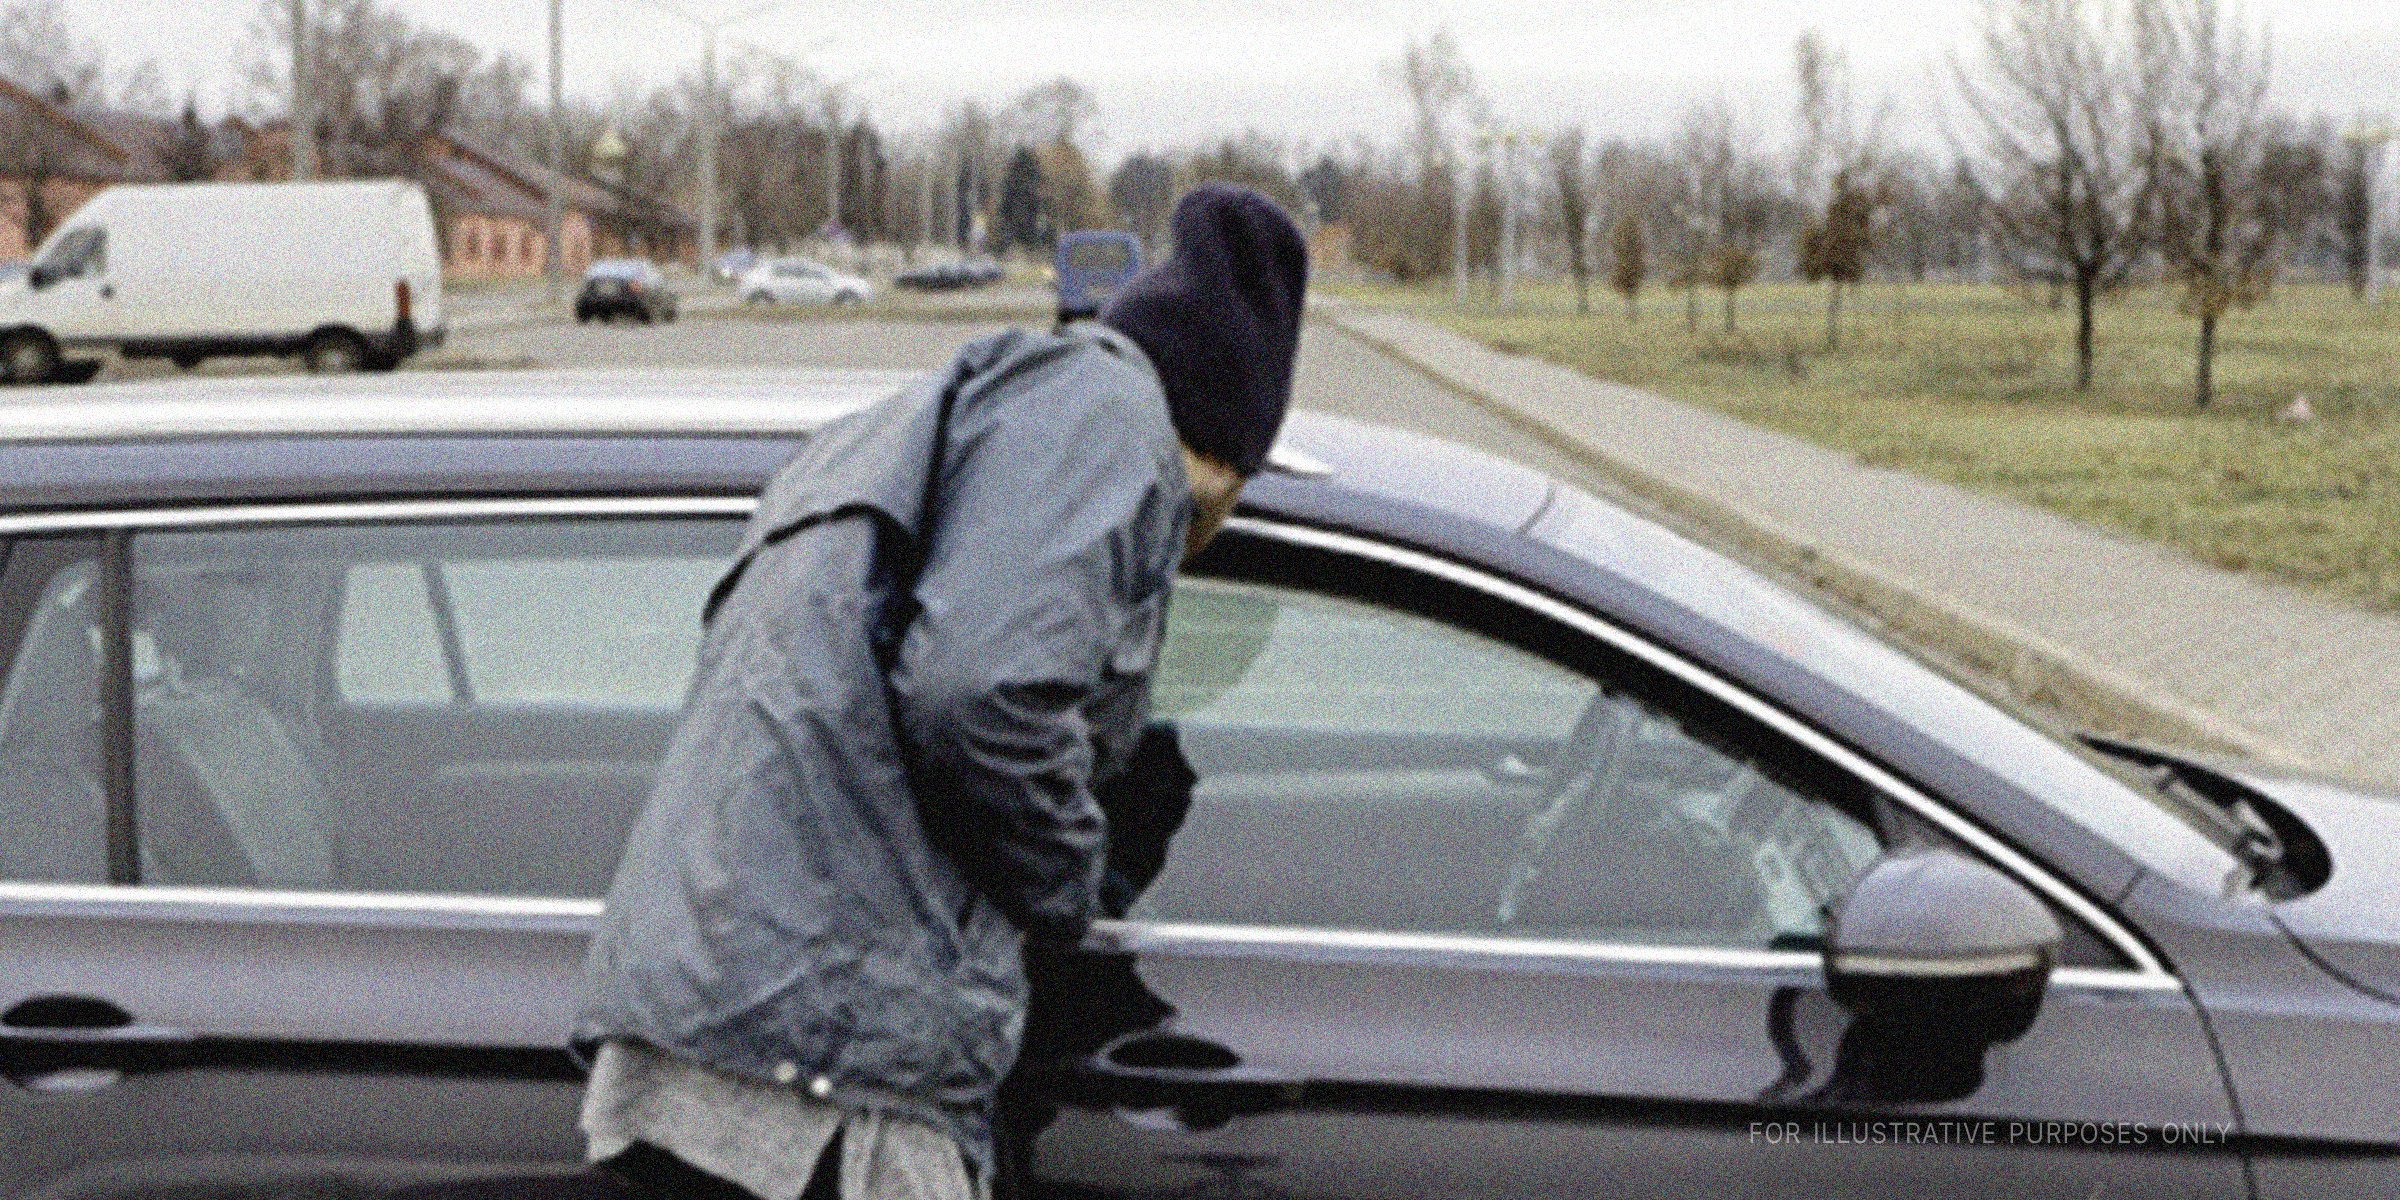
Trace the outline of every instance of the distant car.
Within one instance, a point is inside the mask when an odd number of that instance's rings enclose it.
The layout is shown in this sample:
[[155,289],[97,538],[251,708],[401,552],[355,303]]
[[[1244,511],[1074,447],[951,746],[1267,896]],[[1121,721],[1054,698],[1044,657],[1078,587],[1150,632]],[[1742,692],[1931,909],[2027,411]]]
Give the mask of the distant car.
[[1002,279],[1003,270],[997,263],[987,259],[976,259],[930,264],[909,270],[895,277],[893,286],[922,291],[942,291],[986,287]]
[[1131,233],[1113,230],[1082,230],[1061,236],[1056,249],[1052,277],[1056,287],[1059,314],[1064,318],[1095,316],[1110,297],[1138,273],[1142,265],[1140,240]]
[[864,302],[873,295],[873,287],[867,280],[804,258],[787,257],[764,259],[743,276],[738,288],[742,301],[747,305],[761,306],[785,303],[818,304],[851,304]]
[[743,248],[726,252],[714,260],[710,268],[710,274],[716,281],[729,284],[737,282],[759,263],[761,256],[753,250]]
[[672,321],[677,317],[678,297],[666,284],[663,274],[649,261],[637,259],[606,259],[595,262],[587,271],[573,308],[579,324],[595,320],[606,322],[623,315],[646,324],[656,321]]

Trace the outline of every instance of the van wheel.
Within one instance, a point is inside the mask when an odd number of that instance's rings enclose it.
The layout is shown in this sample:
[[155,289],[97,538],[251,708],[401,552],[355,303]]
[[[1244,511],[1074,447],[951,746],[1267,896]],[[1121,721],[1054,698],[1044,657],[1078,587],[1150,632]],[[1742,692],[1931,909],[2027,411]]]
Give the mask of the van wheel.
[[178,353],[170,356],[170,360],[177,368],[187,371],[197,368],[204,360],[202,355],[187,353]]
[[346,330],[333,329],[319,332],[311,337],[302,351],[302,363],[309,372],[321,374],[344,374],[359,371],[367,364],[368,352],[365,343],[358,335]]
[[61,362],[59,348],[49,336],[37,330],[17,330],[0,339],[0,382],[11,384],[35,384],[49,382],[58,374]]

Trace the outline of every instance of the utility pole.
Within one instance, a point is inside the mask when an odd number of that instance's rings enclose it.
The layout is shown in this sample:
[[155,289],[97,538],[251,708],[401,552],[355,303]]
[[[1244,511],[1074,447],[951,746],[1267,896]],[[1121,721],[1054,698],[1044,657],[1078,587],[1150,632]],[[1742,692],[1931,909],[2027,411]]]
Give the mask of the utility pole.
[[722,117],[717,70],[717,24],[704,25],[703,103],[705,110],[701,117],[700,174],[701,196],[699,267],[704,274],[712,269],[717,256],[719,188],[718,137]]
[[2384,145],[2396,135],[2391,125],[2377,124],[2356,126],[2344,134],[2345,139],[2358,148],[2365,182],[2365,283],[2362,299],[2369,304],[2380,303],[2382,279],[2381,247],[2385,228],[2384,219],[2385,199],[2383,181]]
[[1541,134],[1510,129],[1488,129],[1479,134],[1479,141],[1488,150],[1496,144],[1499,149],[1497,168],[1501,223],[1495,266],[1498,276],[1499,302],[1503,308],[1513,308],[1515,303],[1515,280],[1520,264],[1519,196],[1522,172],[1518,151],[1520,145],[1539,146],[1545,141]]
[[838,231],[841,226],[841,187],[844,171],[846,140],[839,105],[829,110],[827,190],[826,196],[829,231]]
[[725,27],[749,20],[785,2],[781,0],[761,0],[714,20],[701,18],[666,0],[648,0],[655,7],[703,30],[704,36],[703,81],[699,177],[701,211],[699,256],[705,273],[716,258],[719,217],[718,139],[723,115],[717,68],[718,33]]
[[1469,213],[1468,166],[1465,155],[1453,152],[1451,156],[1450,185],[1453,233],[1452,246],[1452,272],[1454,283],[1454,304],[1463,307],[1468,299],[1468,217]]
[[292,94],[289,118],[290,148],[290,175],[293,180],[315,179],[319,169],[315,132],[313,46],[306,0],[290,0],[293,34]]
[[553,178],[548,189],[546,274],[551,301],[558,301],[563,291],[565,266],[564,221],[564,183],[567,171],[563,103],[563,0],[549,0],[549,157]]

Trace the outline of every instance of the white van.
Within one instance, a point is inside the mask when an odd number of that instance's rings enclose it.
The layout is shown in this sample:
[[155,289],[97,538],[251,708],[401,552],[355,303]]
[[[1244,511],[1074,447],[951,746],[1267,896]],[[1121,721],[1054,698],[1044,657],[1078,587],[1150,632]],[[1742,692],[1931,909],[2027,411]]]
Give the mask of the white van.
[[298,355],[312,371],[387,370],[421,347],[439,343],[444,330],[438,245],[424,189],[409,181],[323,183],[203,183],[116,186],[99,193],[47,238],[26,269],[0,282],[0,381],[20,383],[89,378],[98,363],[66,361],[74,351],[114,349],[128,357],[165,357],[187,368],[212,355]]

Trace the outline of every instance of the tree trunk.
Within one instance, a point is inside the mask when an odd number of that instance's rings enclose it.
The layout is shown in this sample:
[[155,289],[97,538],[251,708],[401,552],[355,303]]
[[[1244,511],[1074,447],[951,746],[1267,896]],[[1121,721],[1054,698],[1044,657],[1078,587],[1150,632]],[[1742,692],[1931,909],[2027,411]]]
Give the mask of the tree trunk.
[[1687,332],[1696,333],[1699,319],[1699,302],[1697,296],[1698,284],[1694,283],[1686,287],[1687,299]]
[[1729,287],[1725,289],[1724,313],[1725,317],[1725,331],[1729,334],[1737,332],[1736,307],[1736,301],[1737,289]]
[[1627,320],[1629,324],[1638,324],[1639,317],[1638,302],[1638,293],[1629,291],[1625,293],[1626,311]]
[[2076,335],[2077,369],[2075,389],[2079,392],[2089,392],[2092,383],[2094,360],[2094,310],[2097,285],[2096,277],[2089,274],[2081,274],[2076,281],[2077,330]]
[[2215,349],[2217,316],[2204,305],[2201,312],[2197,354],[2195,408],[2207,409],[2213,401],[2213,360]]
[[1830,281],[1827,311],[1826,336],[1826,348],[1828,353],[1838,352],[1840,345],[1840,321],[1843,292],[1842,284],[1838,279]]

